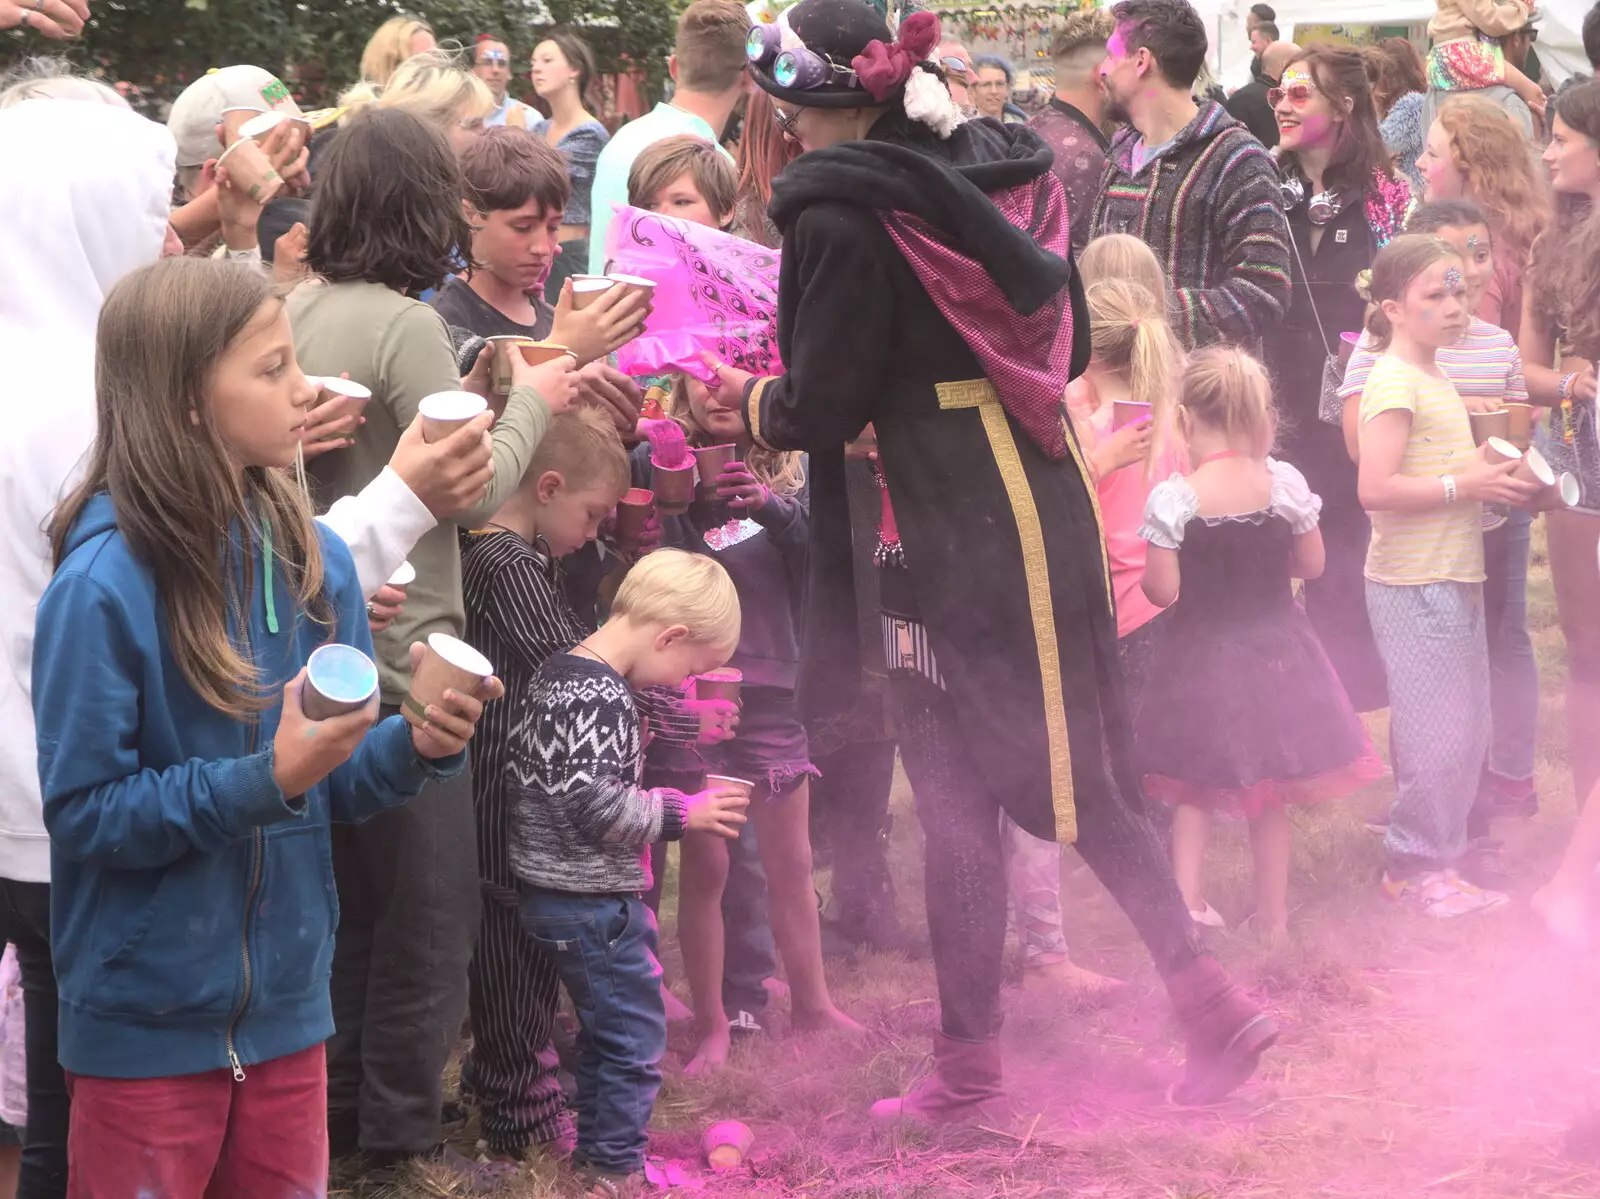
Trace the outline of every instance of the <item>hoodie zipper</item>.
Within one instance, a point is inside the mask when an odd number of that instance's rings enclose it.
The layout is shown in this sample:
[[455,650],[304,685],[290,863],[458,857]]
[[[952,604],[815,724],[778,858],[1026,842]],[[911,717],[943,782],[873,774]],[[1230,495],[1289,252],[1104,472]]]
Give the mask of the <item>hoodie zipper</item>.
[[[264,853],[264,839],[260,827],[252,829],[252,867],[241,929],[240,948],[244,982],[240,1001],[229,1021],[225,1038],[225,1044],[234,1082],[244,1082],[246,1075],[236,1051],[234,1033],[247,1008],[252,993],[253,973],[248,941],[251,914],[261,879]],[[228,588],[229,603],[239,628],[245,658],[253,664],[254,660],[245,614],[230,570]],[[250,726],[248,754],[255,754],[259,729],[259,721],[252,719]]]

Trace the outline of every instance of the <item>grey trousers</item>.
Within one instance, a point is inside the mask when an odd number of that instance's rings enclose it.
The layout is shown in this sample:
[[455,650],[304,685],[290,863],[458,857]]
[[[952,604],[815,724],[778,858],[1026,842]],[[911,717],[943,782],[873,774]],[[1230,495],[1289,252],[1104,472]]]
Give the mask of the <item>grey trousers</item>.
[[459,1036],[467,1006],[467,972],[481,913],[470,773],[465,771],[452,779],[434,782],[404,807],[358,825],[335,825],[332,834],[333,860],[341,911],[330,983],[336,1030],[327,1047],[329,1129],[332,1151],[423,1153],[439,1144],[444,1068]]
[[1396,794],[1385,844],[1392,877],[1447,867],[1467,850],[1467,819],[1474,802],[1490,736],[1490,678],[1482,585],[1451,582],[1400,586],[1365,581],[1368,613],[1386,672],[1391,711],[1390,728]]

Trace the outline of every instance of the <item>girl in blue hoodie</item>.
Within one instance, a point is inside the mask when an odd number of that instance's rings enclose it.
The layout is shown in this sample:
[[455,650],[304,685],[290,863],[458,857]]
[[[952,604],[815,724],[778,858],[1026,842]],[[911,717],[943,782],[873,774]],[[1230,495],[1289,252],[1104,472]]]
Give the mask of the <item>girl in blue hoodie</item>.
[[329,843],[330,821],[357,821],[406,802],[432,780],[459,772],[483,702],[502,693],[495,679],[477,697],[448,692],[415,729],[398,716],[373,726],[378,706],[315,723],[300,708],[305,664],[313,649],[332,640],[372,653],[360,590],[348,549],[318,524],[289,473],[315,389],[298,368],[284,305],[259,272],[224,262],[174,257],[132,273],[111,292],[99,318],[96,370],[98,435],[83,478],[50,522],[57,572],[38,609],[32,687],[45,818],[52,842],[52,943],[60,989],[60,1056],[73,1098],[69,1147],[70,1194],[107,1199],[153,1194],[169,1199],[222,1195],[322,1196],[327,1186],[326,1079],[322,1044],[334,1028],[327,984],[337,912]]

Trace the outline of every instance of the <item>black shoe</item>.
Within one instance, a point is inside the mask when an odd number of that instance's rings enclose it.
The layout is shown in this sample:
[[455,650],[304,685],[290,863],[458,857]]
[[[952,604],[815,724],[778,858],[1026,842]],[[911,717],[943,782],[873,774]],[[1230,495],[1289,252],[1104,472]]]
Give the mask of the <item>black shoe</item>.
[[738,1009],[729,1020],[729,1030],[734,1037],[762,1035],[765,1031],[764,1027],[755,1014],[747,1010]]
[[1508,890],[1513,881],[1502,860],[1502,842],[1484,836],[1472,842],[1457,866],[1458,873],[1469,882],[1483,890],[1504,892]]

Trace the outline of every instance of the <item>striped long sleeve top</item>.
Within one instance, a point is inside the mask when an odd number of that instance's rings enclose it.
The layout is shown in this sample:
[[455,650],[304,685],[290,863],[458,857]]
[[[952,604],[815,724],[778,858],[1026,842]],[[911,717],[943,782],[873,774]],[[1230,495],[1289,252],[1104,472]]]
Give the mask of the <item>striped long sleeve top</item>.
[[[528,751],[536,680],[545,662],[571,648],[594,630],[593,617],[579,614],[568,597],[561,566],[514,532],[492,528],[462,534],[463,589],[467,615],[467,640],[490,659],[507,690],[504,699],[486,706],[470,748],[482,878],[492,887],[510,891],[518,879],[511,860],[513,810],[520,778],[529,772],[516,759]],[[693,744],[699,733],[698,716],[684,710],[678,696],[659,688],[634,695],[630,701],[635,721],[647,720],[651,735],[677,745]]]
[[1131,126],[1120,131],[1112,142],[1093,218],[1094,234],[1127,233],[1146,241],[1162,264],[1175,289],[1174,329],[1189,349],[1220,341],[1251,346],[1280,322],[1287,310],[1290,293],[1290,243],[1277,167],[1262,144],[1216,102],[1201,103],[1197,116],[1169,142],[1149,150]]

